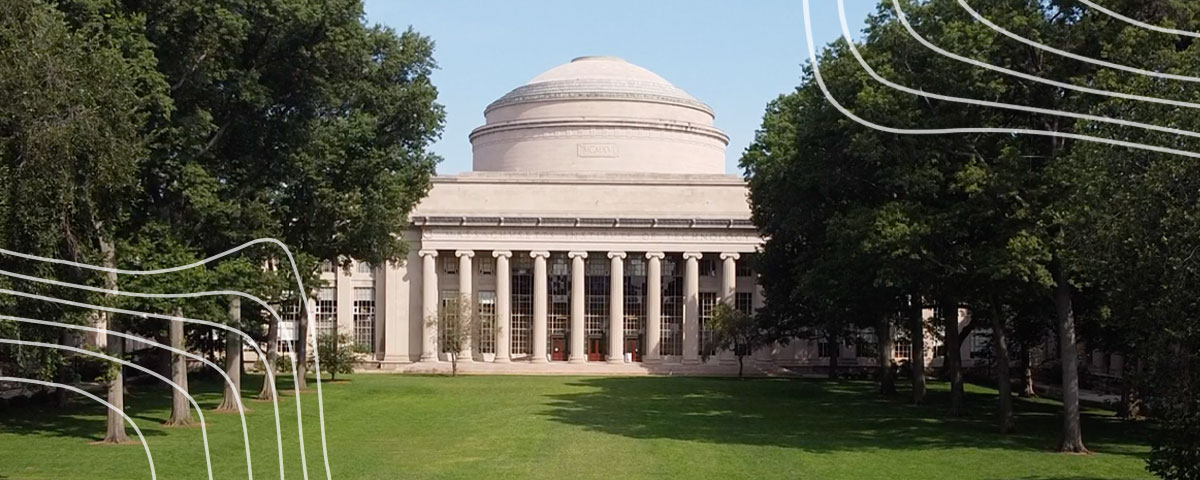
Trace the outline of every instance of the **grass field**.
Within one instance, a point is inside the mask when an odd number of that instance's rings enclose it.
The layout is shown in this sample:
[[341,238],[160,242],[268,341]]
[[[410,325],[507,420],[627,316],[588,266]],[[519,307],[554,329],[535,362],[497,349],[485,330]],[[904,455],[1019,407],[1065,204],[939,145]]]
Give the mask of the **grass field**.
[[[1058,422],[1056,406],[1050,401],[1018,401],[1017,435],[994,434],[994,392],[970,387],[970,418],[944,419],[945,385],[933,384],[929,406],[915,407],[877,397],[868,382],[834,383],[802,380],[659,377],[620,378],[477,376],[459,378],[360,374],[323,386],[330,462],[334,479],[470,478],[475,479],[673,478],[894,479],[1018,479],[1063,480],[1149,478],[1144,469],[1144,426],[1118,421],[1103,411],[1087,411],[1084,422],[1085,441],[1096,453],[1082,457],[1052,453]],[[103,408],[78,399],[68,410],[34,407],[0,410],[0,479],[108,479],[149,478],[147,458],[140,445],[91,445],[103,434]],[[142,385],[127,400],[129,412],[145,433],[161,479],[207,479],[199,427],[166,429],[159,424],[169,415],[168,391]],[[238,415],[207,412],[214,479],[246,478],[245,454]],[[279,468],[271,403],[253,402],[247,415],[255,479],[279,478]],[[324,478],[315,394],[305,392],[302,399],[309,479]],[[289,392],[280,402],[287,478],[302,479],[296,430],[295,397]],[[208,410],[220,403],[218,384],[194,380],[198,401]],[[257,377],[246,380],[246,394],[256,392]]]

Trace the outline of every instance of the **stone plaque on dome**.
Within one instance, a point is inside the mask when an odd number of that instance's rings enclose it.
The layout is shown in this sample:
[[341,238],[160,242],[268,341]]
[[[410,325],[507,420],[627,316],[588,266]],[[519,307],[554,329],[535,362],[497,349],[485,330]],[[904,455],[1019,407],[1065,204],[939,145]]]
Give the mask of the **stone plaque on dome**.
[[579,143],[577,146],[577,156],[583,158],[615,158],[619,157],[619,152],[617,144],[605,143]]

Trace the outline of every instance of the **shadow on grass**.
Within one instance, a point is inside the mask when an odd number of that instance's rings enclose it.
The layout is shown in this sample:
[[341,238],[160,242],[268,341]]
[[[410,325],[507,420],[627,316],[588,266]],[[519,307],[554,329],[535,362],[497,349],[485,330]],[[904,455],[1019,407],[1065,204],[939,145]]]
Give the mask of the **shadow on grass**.
[[[587,392],[549,395],[547,417],[551,420],[596,431],[639,439],[658,438],[726,444],[777,446],[818,453],[845,450],[893,449],[897,450],[961,447],[1038,451],[1053,450],[1059,434],[1059,406],[1050,402],[1017,400],[1016,434],[998,435],[994,410],[997,399],[993,393],[968,392],[969,417],[948,419],[945,415],[950,395],[939,385],[933,385],[926,406],[907,406],[905,391],[893,398],[880,398],[871,382],[830,382],[792,379],[640,378],[587,378],[572,385],[587,388]],[[1085,439],[1095,451],[1112,454],[1143,456],[1144,449],[1138,445],[1145,437],[1143,427],[1093,413],[1083,416]]]

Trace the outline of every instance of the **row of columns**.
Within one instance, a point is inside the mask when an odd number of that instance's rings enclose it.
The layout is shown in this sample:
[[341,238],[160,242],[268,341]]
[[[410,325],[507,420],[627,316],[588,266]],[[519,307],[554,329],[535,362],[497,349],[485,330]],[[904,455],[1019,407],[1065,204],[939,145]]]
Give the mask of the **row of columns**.
[[[683,364],[695,364],[700,362],[699,287],[699,261],[704,254],[697,252],[685,252],[683,342]],[[438,313],[437,250],[421,250],[419,254],[422,258],[423,334],[420,360],[426,362],[437,361]],[[548,363],[547,351],[548,305],[547,268],[548,251],[530,251],[530,256],[534,259],[533,284],[533,321],[531,340],[531,363]],[[661,361],[661,320],[662,306],[661,261],[666,255],[662,252],[647,252],[646,347],[644,362],[653,363]],[[495,363],[511,362],[509,334],[511,323],[511,275],[509,259],[513,255],[511,251],[492,251],[496,260],[496,292]],[[610,262],[609,354],[607,362],[622,364],[624,355],[624,263],[627,253],[614,251],[607,254]],[[570,347],[569,363],[585,363],[585,261],[588,251],[570,251],[567,256],[572,260]],[[736,288],[736,263],[739,253],[721,253],[722,266],[720,301],[733,305]],[[454,252],[459,260],[459,295],[466,298],[473,297],[473,250],[459,250]],[[462,361],[471,361],[470,340],[460,356]]]

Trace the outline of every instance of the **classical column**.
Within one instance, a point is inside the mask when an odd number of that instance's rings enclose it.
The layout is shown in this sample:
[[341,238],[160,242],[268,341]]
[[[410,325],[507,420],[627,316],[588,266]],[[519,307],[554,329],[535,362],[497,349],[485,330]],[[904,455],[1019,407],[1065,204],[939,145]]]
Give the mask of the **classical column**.
[[568,255],[572,261],[571,302],[570,329],[569,363],[582,363],[587,361],[585,342],[585,260],[588,252],[569,252]]
[[609,353],[607,359],[609,363],[624,363],[624,331],[623,327],[624,315],[624,260],[627,255],[623,252],[609,252],[608,256],[610,260],[610,308],[609,321]]
[[[723,263],[720,294],[722,302],[732,307],[736,308],[736,263],[740,256],[738,253],[723,253],[719,255]],[[736,364],[736,352],[729,350],[723,350],[717,354],[720,363],[729,365]]]
[[547,284],[547,259],[550,253],[546,251],[534,251],[529,254],[534,258],[534,272],[533,329],[531,352],[531,363],[547,363],[547,309],[548,305]]
[[459,259],[458,279],[459,283],[459,309],[470,308],[472,312],[459,312],[459,315],[471,315],[473,320],[470,327],[463,332],[463,346],[459,354],[459,360],[463,362],[473,362],[473,331],[477,323],[478,309],[473,291],[473,250],[459,250],[454,253]]
[[511,326],[511,292],[510,285],[511,277],[509,259],[513,253],[509,251],[496,251],[492,253],[496,260],[496,323],[494,327],[495,363],[510,363],[510,344],[509,333]]
[[696,252],[684,252],[683,257],[686,261],[684,285],[685,289],[684,293],[685,297],[683,331],[683,364],[698,364],[700,360],[699,355],[699,284],[698,263],[703,254]]
[[648,252],[646,256],[648,260],[647,268],[646,311],[646,354],[642,360],[646,363],[661,363],[661,312],[662,298],[661,275],[661,259],[665,257],[663,252]]
[[423,269],[422,274],[422,317],[421,321],[423,326],[422,344],[420,362],[437,362],[438,314],[438,284],[436,259],[438,251],[434,250],[422,250],[418,253],[422,258]]

